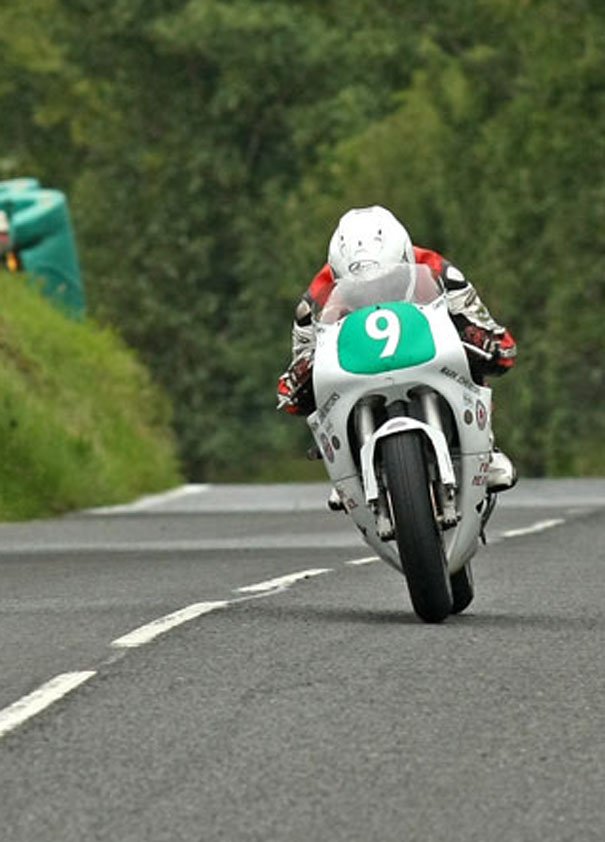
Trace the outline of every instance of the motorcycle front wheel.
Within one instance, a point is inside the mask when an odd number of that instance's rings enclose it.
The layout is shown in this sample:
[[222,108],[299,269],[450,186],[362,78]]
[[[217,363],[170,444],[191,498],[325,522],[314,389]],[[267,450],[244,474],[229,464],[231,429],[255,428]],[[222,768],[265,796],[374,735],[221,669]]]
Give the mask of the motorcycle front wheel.
[[443,621],[453,610],[453,596],[441,534],[436,521],[422,437],[420,432],[406,432],[387,437],[382,444],[383,466],[395,529],[397,545],[413,608],[418,617],[426,622],[437,623]]

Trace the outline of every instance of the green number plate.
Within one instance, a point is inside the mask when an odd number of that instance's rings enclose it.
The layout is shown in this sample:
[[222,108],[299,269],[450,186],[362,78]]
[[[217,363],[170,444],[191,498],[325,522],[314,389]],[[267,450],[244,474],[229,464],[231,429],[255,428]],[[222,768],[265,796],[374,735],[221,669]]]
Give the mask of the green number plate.
[[340,366],[346,371],[356,374],[374,374],[417,365],[427,362],[435,356],[435,345],[428,320],[416,307],[404,302],[395,302],[387,304],[377,305],[359,310],[349,315],[344,322],[338,338],[338,353]]

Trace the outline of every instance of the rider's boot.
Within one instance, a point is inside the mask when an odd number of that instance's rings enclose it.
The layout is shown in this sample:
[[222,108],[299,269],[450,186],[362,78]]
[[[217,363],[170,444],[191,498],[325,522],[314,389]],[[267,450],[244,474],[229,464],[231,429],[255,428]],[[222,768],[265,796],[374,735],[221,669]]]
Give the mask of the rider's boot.
[[338,493],[335,488],[332,488],[327,502],[328,508],[332,511],[344,511],[345,508]]
[[512,462],[509,457],[497,448],[494,448],[491,454],[488,475],[487,488],[490,493],[495,493],[505,491],[513,487],[517,482],[518,477],[517,472]]

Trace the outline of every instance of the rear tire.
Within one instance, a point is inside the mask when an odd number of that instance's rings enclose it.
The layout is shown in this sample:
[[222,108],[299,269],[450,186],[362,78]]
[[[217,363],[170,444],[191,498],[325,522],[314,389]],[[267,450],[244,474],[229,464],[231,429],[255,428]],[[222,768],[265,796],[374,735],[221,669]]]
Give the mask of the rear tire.
[[456,614],[462,612],[472,601],[474,597],[474,586],[470,562],[468,562],[465,566],[450,577],[453,600],[452,614]]
[[382,444],[383,463],[395,528],[397,544],[413,607],[418,617],[427,622],[437,623],[443,621],[453,610],[453,597],[441,534],[435,518],[423,443],[422,433],[416,432],[406,432],[387,437]]

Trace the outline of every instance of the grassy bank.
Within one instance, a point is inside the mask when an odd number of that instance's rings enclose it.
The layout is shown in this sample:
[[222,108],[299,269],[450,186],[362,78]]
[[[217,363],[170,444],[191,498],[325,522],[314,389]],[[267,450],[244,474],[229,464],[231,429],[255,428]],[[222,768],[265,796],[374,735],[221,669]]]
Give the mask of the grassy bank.
[[115,503],[172,486],[181,481],[170,428],[170,408],[167,400],[151,382],[147,371],[115,335],[88,322],[77,323],[62,314],[16,276],[0,273],[0,521],[48,516],[95,505]]

